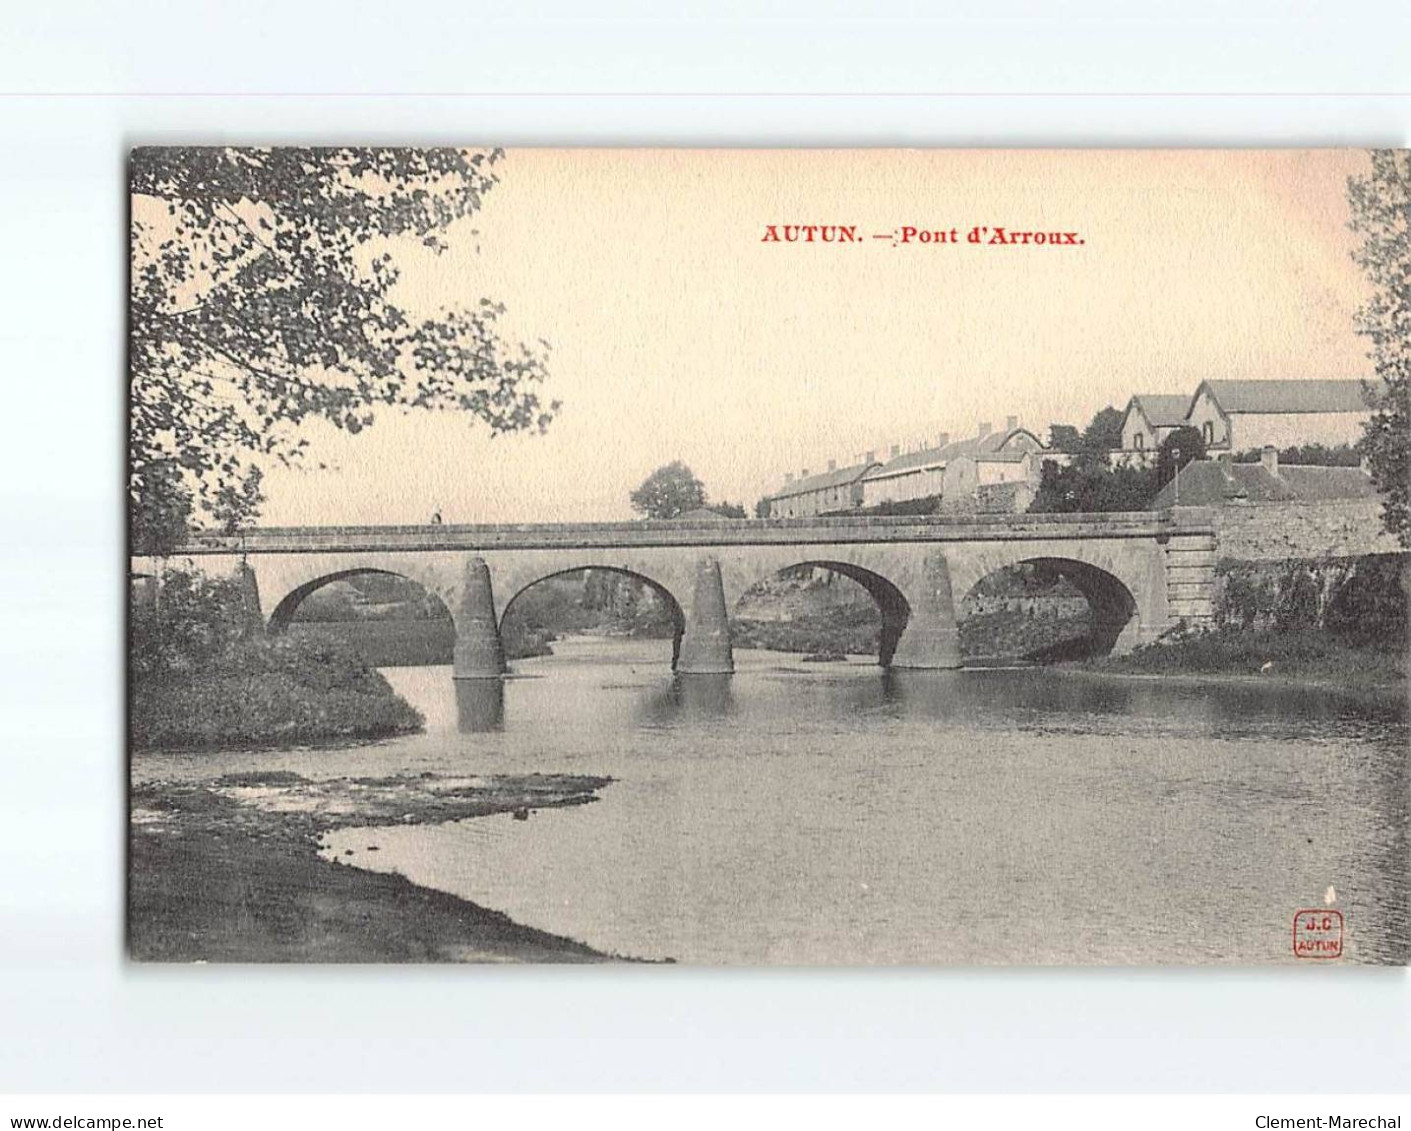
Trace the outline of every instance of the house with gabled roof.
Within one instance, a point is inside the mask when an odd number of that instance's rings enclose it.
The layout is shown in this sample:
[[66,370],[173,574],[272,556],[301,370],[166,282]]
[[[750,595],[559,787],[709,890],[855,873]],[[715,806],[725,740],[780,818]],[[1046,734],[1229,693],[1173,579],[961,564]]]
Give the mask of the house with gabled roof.
[[1191,400],[1185,422],[1202,433],[1208,451],[1243,452],[1270,446],[1279,449],[1315,443],[1331,446],[1355,443],[1362,436],[1362,425],[1371,413],[1361,381],[1336,379],[1203,380]]
[[1185,424],[1191,398],[1186,394],[1138,394],[1131,397],[1126,408],[1121,431],[1122,441],[1118,462],[1145,464],[1153,460],[1162,442],[1174,431]]

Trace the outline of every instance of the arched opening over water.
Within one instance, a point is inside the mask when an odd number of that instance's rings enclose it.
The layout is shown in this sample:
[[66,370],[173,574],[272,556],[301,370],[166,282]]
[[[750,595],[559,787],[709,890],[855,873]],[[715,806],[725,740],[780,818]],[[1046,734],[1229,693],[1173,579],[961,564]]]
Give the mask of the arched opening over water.
[[456,632],[451,613],[440,598],[415,581],[390,571],[369,568],[348,570],[323,576],[294,589],[279,602],[269,620],[270,633],[323,634],[357,650],[368,662],[378,667],[446,665],[452,663]]
[[564,636],[581,635],[671,641],[670,666],[675,669],[685,630],[685,614],[675,595],[661,583],[644,574],[620,567],[592,566],[560,570],[523,585],[503,604],[499,628],[507,660],[552,654],[554,641]]
[[1049,662],[1108,654],[1137,613],[1137,604],[1127,585],[1109,571],[1074,559],[1042,557],[1018,561],[984,575],[956,604],[962,652],[967,661],[1024,660],[1034,662]]
[[732,634],[736,647],[752,647],[799,653],[819,659],[839,659],[846,655],[876,654],[881,665],[889,665],[910,616],[910,606],[897,586],[884,576],[854,564],[831,560],[809,560],[784,568],[745,591],[732,613]]

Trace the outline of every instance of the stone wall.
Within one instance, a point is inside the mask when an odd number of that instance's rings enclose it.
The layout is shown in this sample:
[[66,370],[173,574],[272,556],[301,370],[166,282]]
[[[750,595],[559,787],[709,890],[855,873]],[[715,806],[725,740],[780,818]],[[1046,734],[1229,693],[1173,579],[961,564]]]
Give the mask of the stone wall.
[[1214,509],[1220,558],[1244,561],[1277,561],[1302,558],[1346,557],[1399,551],[1399,544],[1382,526],[1380,500],[1342,500],[1325,503],[1274,503],[1244,506],[1230,505]]
[[1408,590],[1411,586],[1411,555],[1400,553],[1274,561],[1221,561],[1215,571],[1215,625],[1221,629],[1291,631],[1304,628],[1325,629],[1354,639],[1405,641]]
[[961,603],[959,611],[962,619],[969,616],[1005,613],[1019,613],[1037,619],[1069,619],[1085,615],[1089,610],[1089,604],[1086,598],[1080,595],[1075,597],[1020,595],[982,596],[971,594]]

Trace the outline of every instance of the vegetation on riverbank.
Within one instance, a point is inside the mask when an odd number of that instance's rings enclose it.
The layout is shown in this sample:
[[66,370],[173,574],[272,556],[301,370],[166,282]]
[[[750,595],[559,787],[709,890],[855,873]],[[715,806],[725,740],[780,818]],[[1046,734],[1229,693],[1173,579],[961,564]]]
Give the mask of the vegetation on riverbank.
[[517,924],[504,915],[457,897],[415,885],[400,875],[374,873],[321,858],[319,837],[336,828],[440,822],[509,811],[529,817],[535,809],[589,803],[611,779],[568,775],[502,775],[451,779],[431,774],[310,781],[294,773],[274,772],[229,775],[210,782],[143,782],[133,787],[129,895],[129,952],[139,961],[328,962],[522,961],[585,962],[608,959],[586,945]]
[[1242,676],[1341,687],[1354,691],[1404,693],[1408,677],[1406,649],[1375,643],[1357,644],[1320,629],[1303,628],[1294,630],[1214,631],[1147,646],[1121,657],[1102,657],[1085,662],[1085,668],[1114,674]]
[[1217,563],[1214,629],[1208,632],[1179,632],[1125,656],[1094,659],[1087,666],[1101,671],[1159,675],[1217,675],[1281,679],[1359,691],[1400,693],[1406,689],[1408,656],[1407,557],[1403,554],[1374,554],[1343,558],[1290,559],[1258,562],[1226,560]]
[[252,617],[238,581],[169,571],[157,600],[133,606],[130,643],[129,735],[134,749],[287,745],[383,737],[420,730],[422,719],[357,652],[319,633],[267,638],[260,630],[257,613]]

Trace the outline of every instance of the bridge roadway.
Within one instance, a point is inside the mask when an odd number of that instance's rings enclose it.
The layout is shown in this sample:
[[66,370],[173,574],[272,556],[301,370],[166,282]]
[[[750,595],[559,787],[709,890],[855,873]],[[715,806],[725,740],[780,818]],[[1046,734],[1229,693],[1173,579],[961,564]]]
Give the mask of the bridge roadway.
[[[585,568],[614,571],[642,579],[664,598],[677,624],[673,666],[682,674],[719,674],[733,670],[728,616],[746,589],[786,568],[806,564],[834,569],[865,586],[882,611],[879,662],[909,669],[960,667],[956,606],[983,578],[1023,561],[1044,563],[1074,583],[1093,607],[1092,650],[1121,652],[1152,640],[1181,622],[1194,625],[1208,621],[1212,612],[1216,534],[1210,513],[1194,507],[1174,511],[1103,514],[878,517],[860,516],[776,520],[656,521],[576,524],[380,526],[257,528],[236,536],[197,534],[168,560],[213,574],[239,573],[270,632],[282,631],[302,599],[329,582],[369,572],[389,572],[414,580],[445,602],[456,625],[455,678],[497,678],[506,670],[498,633],[507,607],[529,586],[548,577]],[[133,574],[157,574],[157,563],[134,558]]]

